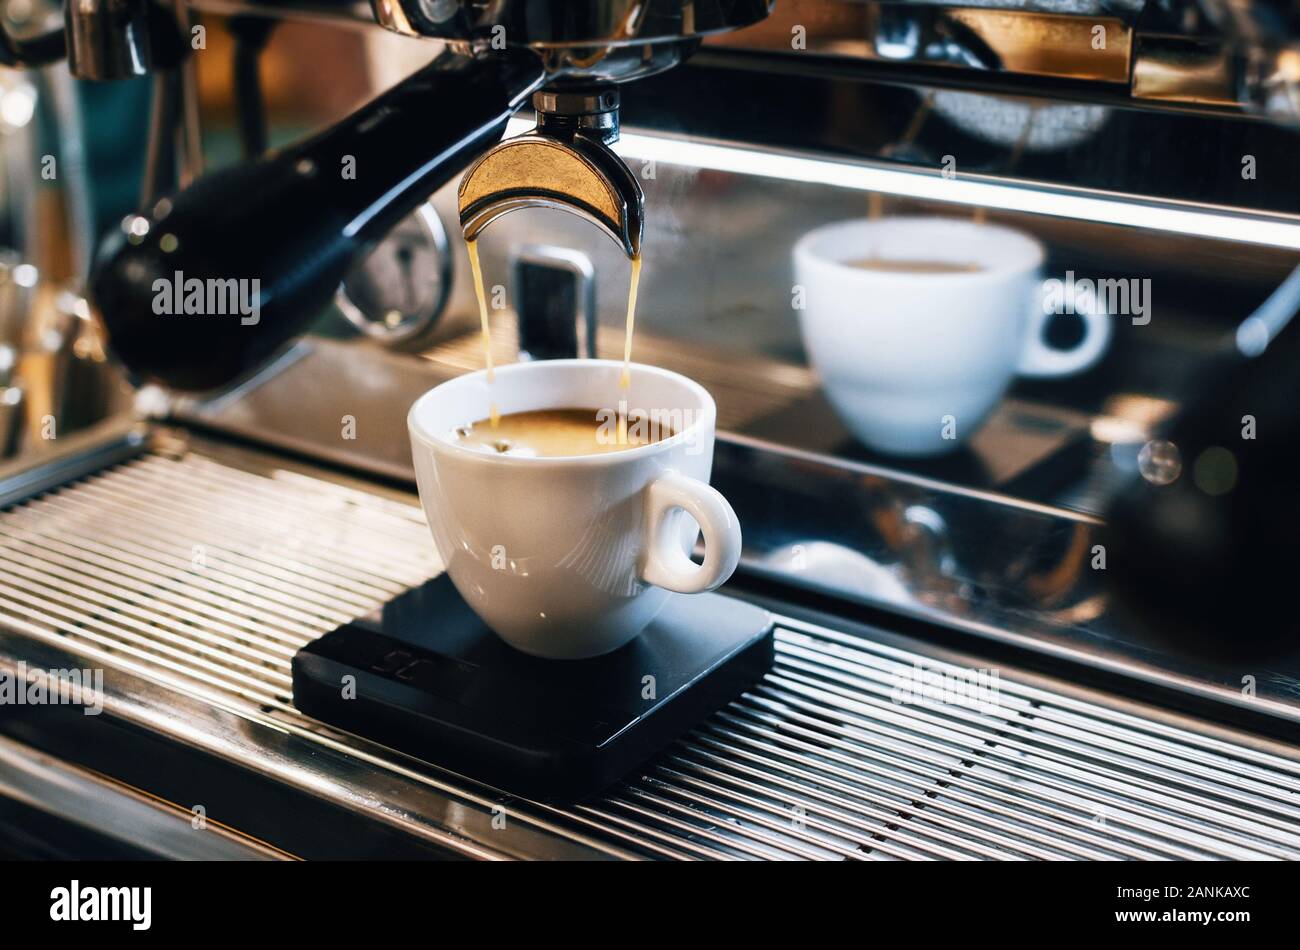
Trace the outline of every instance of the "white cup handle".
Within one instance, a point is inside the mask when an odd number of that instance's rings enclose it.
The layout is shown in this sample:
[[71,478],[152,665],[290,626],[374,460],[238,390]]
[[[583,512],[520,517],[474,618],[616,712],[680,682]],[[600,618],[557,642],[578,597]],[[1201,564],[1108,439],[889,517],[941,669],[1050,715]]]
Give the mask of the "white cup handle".
[[[742,544],[739,522],[731,506],[721,494],[707,484],[674,471],[665,471],[647,486],[644,518],[647,546],[639,572],[642,579],[650,584],[679,593],[697,593],[715,589],[730,577],[738,563]],[[696,565],[684,552],[677,532],[670,530],[669,514],[678,509],[685,510],[699,525],[705,542],[705,556],[703,565]]]
[[1102,356],[1109,344],[1112,332],[1112,317],[1102,307],[1093,293],[1076,302],[1075,310],[1083,319],[1085,327],[1084,337],[1077,346],[1066,351],[1047,346],[1042,337],[1048,321],[1053,314],[1045,312],[1040,304],[1033,307],[1029,322],[1028,333],[1018,366],[1018,373],[1023,376],[1038,377],[1062,376],[1078,372],[1092,365]]

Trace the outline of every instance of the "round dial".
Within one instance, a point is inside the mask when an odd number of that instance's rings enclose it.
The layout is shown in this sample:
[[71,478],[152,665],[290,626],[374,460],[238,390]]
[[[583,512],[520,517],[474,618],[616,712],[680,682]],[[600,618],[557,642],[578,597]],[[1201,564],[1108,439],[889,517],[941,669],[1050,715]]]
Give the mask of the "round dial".
[[436,323],[446,303],[451,283],[451,258],[445,229],[432,205],[424,204],[401,222],[360,262],[343,279],[336,302],[346,318],[366,335],[385,345],[404,349],[417,347]]

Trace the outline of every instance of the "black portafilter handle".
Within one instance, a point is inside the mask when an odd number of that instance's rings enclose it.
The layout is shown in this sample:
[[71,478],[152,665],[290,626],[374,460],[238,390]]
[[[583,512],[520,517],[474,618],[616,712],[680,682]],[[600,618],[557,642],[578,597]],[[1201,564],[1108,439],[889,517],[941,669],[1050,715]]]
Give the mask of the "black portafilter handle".
[[154,382],[176,390],[196,392],[220,388],[255,373],[305,330],[329,303],[351,265],[405,216],[502,136],[508,119],[545,77],[539,58],[527,51],[505,51],[485,59],[446,54],[321,134],[281,151],[210,174],[111,234],[101,251],[90,282],[90,296],[111,350],[137,382]]
[[1155,471],[1135,475],[1113,501],[1101,539],[1106,548],[1106,575],[1118,619],[1163,647],[1197,661],[1232,663],[1300,655],[1300,561],[1295,554],[1300,538],[1300,357],[1300,325],[1281,333],[1262,355],[1250,359],[1229,348],[1194,380],[1183,408],[1156,437],[1176,445],[1182,471],[1169,483]]

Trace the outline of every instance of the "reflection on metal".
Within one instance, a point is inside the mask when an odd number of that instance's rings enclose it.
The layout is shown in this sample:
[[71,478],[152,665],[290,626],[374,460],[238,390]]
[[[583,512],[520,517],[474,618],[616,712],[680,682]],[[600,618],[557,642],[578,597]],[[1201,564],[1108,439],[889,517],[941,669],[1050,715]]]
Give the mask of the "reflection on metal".
[[[503,214],[528,207],[551,207],[581,215],[607,232],[631,256],[637,252],[640,236],[639,195],[624,198],[614,167],[621,164],[605,146],[579,137],[566,144],[542,136],[528,135],[506,140],[483,157],[466,174],[459,193],[462,227],[467,240],[473,240],[484,227]],[[636,184],[631,174],[620,176],[625,182]]]
[[1164,36],[1143,36],[1138,39],[1131,93],[1137,98],[1184,102],[1204,105],[1233,106],[1241,102],[1243,77],[1240,72],[1242,64],[1221,41]]
[[[188,56],[178,65],[182,94],[182,113],[181,134],[179,139],[180,165],[179,185],[183,188],[202,175],[204,171],[202,124],[200,116],[198,69],[196,56]],[[173,0],[173,8],[177,30],[182,37],[188,37],[192,29],[192,20],[186,0]]]
[[727,46],[790,53],[792,31],[802,27],[807,53],[838,58],[952,67],[981,72],[1029,75],[1120,84],[1128,83],[1133,29],[1127,19],[1108,13],[1077,15],[1023,7],[1009,8],[926,2],[778,3],[766,28],[717,41]]
[[[511,261],[512,286],[511,293],[518,331],[516,352],[519,359],[548,358],[595,358],[597,354],[597,317],[594,270],[589,256],[569,248],[532,244],[514,249]],[[564,292],[556,293],[556,276],[571,282],[572,299]],[[500,365],[511,360],[507,356],[493,365]],[[500,337],[502,328],[498,325],[496,336]],[[478,349],[481,358],[481,336]]]
[[[1167,22],[1147,31],[1141,3],[1100,3],[1047,0],[1041,3],[974,6],[942,2],[844,2],[840,0],[805,0],[779,3],[767,25],[735,37],[712,37],[761,22],[773,6],[766,0],[733,3],[697,3],[686,0],[614,0],[565,6],[564,15],[548,15],[552,0],[517,0],[475,5],[463,0],[372,0],[373,20],[397,33],[443,38],[463,49],[491,44],[496,36],[537,50],[551,74],[620,81],[660,72],[683,60],[697,41],[783,56],[794,50],[823,60],[947,68],[975,85],[1005,77],[1041,77],[1126,90],[1142,102],[1252,110],[1291,122],[1300,118],[1300,59],[1293,8],[1268,0],[1244,3],[1190,2],[1159,7]],[[364,26],[367,20],[351,10],[292,3],[275,5],[275,17]],[[194,8],[224,14],[265,12],[271,4],[254,0],[192,0]],[[791,46],[795,30],[802,45]]]
[[397,225],[344,279],[336,296],[336,305],[350,323],[372,340],[395,349],[414,349],[424,345],[443,311],[450,293],[452,280],[452,259],[446,231],[435,209],[427,202]]
[[1100,133],[1113,112],[1108,106],[1065,103],[1048,103],[1038,100],[991,96],[955,90],[936,90],[928,98],[936,114],[968,133],[1007,149],[1009,153],[1000,171],[1006,175],[1011,175],[1023,154],[1069,149],[1084,143]]
[[593,0],[576,4],[570,0],[496,0],[492,4],[468,0],[370,0],[376,21],[389,29],[410,35],[486,43],[499,34],[509,45],[526,45],[541,49],[594,49],[675,41],[740,28],[762,20],[772,7],[772,0]]
[[68,66],[73,76],[79,79],[96,80],[115,80],[146,75],[154,67],[149,0],[76,0],[65,5],[65,14]]
[[851,65],[854,61],[951,68],[974,86],[1001,77],[1041,77],[1123,87],[1141,101],[1258,111],[1291,122],[1300,117],[1300,31],[1293,12],[1267,0],[1238,3],[1177,3],[1156,5],[1075,3],[1068,0],[971,6],[944,2],[887,2],[845,3],[834,0],[806,0],[778,5],[771,27],[715,41],[724,46],[788,54],[791,29],[803,29],[808,52]]
[[186,7],[199,12],[228,17],[242,15],[265,16],[269,15],[268,6],[273,6],[275,19],[295,22],[324,24],[331,27],[362,31],[375,29],[376,19],[367,4],[359,2],[350,5],[340,4],[331,4],[326,0],[320,3],[304,2],[297,0],[280,0],[272,3],[265,0],[177,0]]
[[1300,121],[1300,7],[1289,0],[1200,0],[1200,5],[1217,31],[1223,34],[1246,63],[1246,97],[1251,105],[1268,115],[1293,122]]
[[[1122,83],[1128,80],[1131,32],[1128,23],[1111,16],[1071,16],[1031,11],[905,3],[866,4],[869,23],[875,10],[875,53],[883,58],[941,65],[953,65],[1023,74]],[[910,44],[890,43],[887,54],[881,42],[885,30],[893,37],[905,35],[913,39]]]
[[863,554],[848,545],[809,538],[795,541],[767,552],[763,557],[763,563],[776,571],[797,571],[804,585],[814,590],[838,596],[848,595],[866,602],[915,606],[915,601],[907,584],[900,577],[900,565],[885,565]]
[[49,456],[61,439],[126,409],[130,390],[101,349],[85,298],[65,285],[52,283],[14,252],[0,250],[0,464],[14,457]]
[[285,860],[291,856],[205,819],[200,830],[195,828],[195,815],[191,810],[160,800],[88,770],[55,759],[28,746],[0,736],[0,799],[8,799],[48,814],[89,833],[117,840],[132,850],[159,860]]
[[[288,664],[296,646],[438,570],[415,498],[344,484],[261,455],[160,443],[160,450],[0,513],[0,592],[0,663],[107,669],[104,720],[133,727],[111,731],[83,716],[81,748],[112,740],[120,757],[139,730],[353,815],[466,856],[712,859],[1300,858],[1300,762],[1283,747],[1113,700],[1004,667],[935,649],[877,629],[823,626],[779,617],[776,667],[762,682],[627,780],[593,801],[568,809],[517,799],[313,722],[292,708]],[[318,827],[295,835],[285,821],[273,846],[322,848]],[[951,507],[945,516],[959,557],[964,546]],[[191,568],[194,545],[204,549],[204,570]],[[264,801],[274,823],[285,796]],[[505,828],[493,829],[494,808],[509,815]]]
[[569,0],[496,0],[491,4],[465,0],[370,0],[376,22],[403,35],[439,38],[459,51],[477,52],[526,47],[536,52],[549,75],[597,81],[622,82],[659,73],[678,64],[694,49],[703,35],[739,29],[762,20],[770,11],[773,0],[706,0],[589,0],[580,4]]
[[53,111],[60,151],[57,180],[63,189],[66,206],[67,238],[72,256],[71,270],[73,278],[84,279],[89,273],[95,249],[95,232],[90,172],[87,159],[84,137],[85,124],[81,100],[68,63],[52,67],[46,71],[48,100],[47,104]]
[[1250,64],[1247,95],[1254,106],[1267,115],[1292,122],[1300,122],[1300,48],[1293,47],[1270,51],[1263,56],[1257,58]]

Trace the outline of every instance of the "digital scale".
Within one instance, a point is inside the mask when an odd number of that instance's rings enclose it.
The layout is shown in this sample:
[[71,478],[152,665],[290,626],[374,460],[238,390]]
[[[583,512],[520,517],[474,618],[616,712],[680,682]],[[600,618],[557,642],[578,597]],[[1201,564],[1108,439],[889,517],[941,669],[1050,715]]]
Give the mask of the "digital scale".
[[292,660],[294,705],[309,716],[518,795],[552,801],[576,801],[599,792],[659,752],[693,726],[761,679],[773,662],[773,623],[767,611],[720,594],[674,595],[643,634],[613,653],[586,660],[545,660],[518,651],[497,637],[469,608],[445,574],[397,597],[369,616],[340,627],[302,648]]

